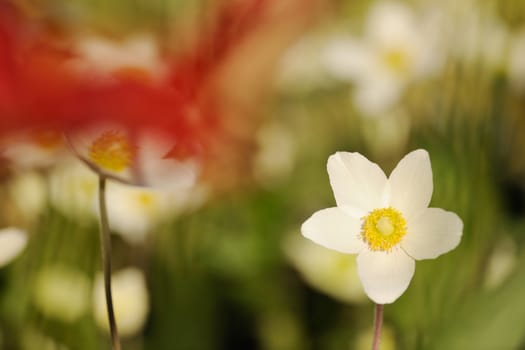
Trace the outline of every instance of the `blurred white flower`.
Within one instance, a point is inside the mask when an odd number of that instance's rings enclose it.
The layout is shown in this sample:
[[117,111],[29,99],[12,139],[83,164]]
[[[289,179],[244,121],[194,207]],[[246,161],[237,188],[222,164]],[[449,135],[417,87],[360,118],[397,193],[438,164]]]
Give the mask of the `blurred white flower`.
[[133,244],[143,243],[147,235],[163,217],[164,214],[169,210],[170,198],[169,194],[164,191],[160,191],[146,188],[119,184],[120,183],[110,182],[107,188],[107,204],[109,220],[112,230],[120,234],[128,243]]
[[179,159],[169,156],[171,152],[177,144],[176,140],[159,130],[137,130],[133,132],[128,129],[118,125],[104,124],[96,124],[68,133],[68,139],[77,156],[93,170],[98,173],[115,180],[130,184],[155,187],[172,190],[186,189],[194,185],[199,171],[199,163],[193,158]]
[[46,205],[47,195],[46,183],[42,175],[34,171],[25,171],[16,175],[8,182],[8,189],[10,197],[18,209],[26,219],[36,219]]
[[153,188],[139,187],[110,182],[107,188],[107,203],[108,213],[111,229],[118,233],[130,244],[138,244],[143,243],[149,233],[158,225],[184,212],[189,211],[196,207],[200,206],[207,198],[207,193],[205,188],[197,186],[176,191],[170,190],[161,190]]
[[357,254],[358,273],[366,294],[377,304],[392,303],[407,289],[415,270],[415,260],[432,259],[453,249],[459,244],[462,235],[463,223],[456,214],[437,208],[428,208],[433,190],[432,171],[428,154],[425,150],[417,150],[408,154],[401,160],[388,178],[379,167],[358,153],[339,152],[329,157],[327,167],[337,206],[316,212],[301,226],[302,234],[319,245],[348,254]]
[[53,166],[63,158],[66,154],[66,150],[62,134],[54,130],[35,129],[4,136],[0,141],[0,154],[9,161],[12,166],[22,170],[47,168]]
[[509,78],[512,85],[517,91],[525,91],[525,28],[518,32],[515,36],[512,41],[509,55],[508,70]]
[[27,236],[26,232],[20,229],[12,227],[0,229],[0,267],[4,266],[10,262],[20,254],[27,244]]
[[42,314],[49,318],[68,323],[76,321],[86,313],[89,305],[89,295],[90,285],[88,277],[82,272],[71,267],[63,265],[47,266],[40,270],[37,275],[33,292],[33,298],[35,306]]
[[153,36],[146,33],[142,33],[119,40],[93,35],[89,36],[79,37],[74,46],[74,52],[78,55],[71,63],[72,68],[83,74],[96,74],[100,78],[109,78],[110,75],[115,73],[134,74],[136,77],[160,79],[166,71],[166,67],[161,58],[158,44]]
[[517,246],[513,239],[509,237],[506,237],[497,244],[489,259],[486,270],[485,277],[485,287],[489,289],[495,288],[502,284],[508,276],[512,273],[516,266],[518,261],[518,257]]
[[457,9],[445,17],[443,28],[446,32],[443,35],[447,37],[447,42],[450,52],[458,59],[466,63],[472,67],[477,67],[481,66],[486,71],[496,71],[504,69],[509,36],[508,30],[505,24],[498,18],[494,16],[492,12],[484,13],[476,6],[467,6]]
[[441,67],[444,57],[438,34],[438,30],[429,16],[423,16],[418,19],[412,9],[402,2],[380,2],[373,5],[366,21],[364,38],[341,36],[332,40],[325,49],[324,56],[324,63],[328,71],[337,78],[355,83],[354,99],[355,107],[366,116],[376,116],[387,110],[399,100],[407,84],[423,77],[428,77],[434,73]]
[[358,303],[366,300],[366,296],[360,283],[355,258],[349,255],[326,249],[309,241],[293,235],[294,236],[287,237],[284,243],[284,248],[286,255],[292,264],[300,273],[307,283],[326,294],[340,301],[351,303]]
[[[134,336],[141,331],[146,321],[149,311],[149,298],[145,278],[142,272],[135,268],[128,268],[114,273],[111,279],[112,283],[113,301],[115,316],[119,329],[119,333],[124,337]],[[103,276],[100,274],[95,281],[93,293],[93,309],[95,320],[98,326],[109,333],[109,328],[104,290]]]
[[92,219],[96,216],[97,192],[98,180],[97,176],[84,165],[75,159],[71,159],[61,164],[51,171],[49,175],[49,181],[50,185],[49,189],[50,197],[50,201],[53,207],[65,215],[77,219]]

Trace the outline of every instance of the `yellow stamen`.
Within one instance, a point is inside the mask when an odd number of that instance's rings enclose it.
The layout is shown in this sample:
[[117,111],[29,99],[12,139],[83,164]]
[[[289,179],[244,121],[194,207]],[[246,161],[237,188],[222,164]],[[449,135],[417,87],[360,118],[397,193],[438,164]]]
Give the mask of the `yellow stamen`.
[[130,143],[128,137],[117,131],[108,131],[101,134],[89,147],[89,160],[102,169],[117,172],[121,172],[131,165],[133,159],[134,149]]
[[373,210],[370,214],[363,218],[363,223],[361,233],[361,237],[368,245],[370,250],[377,251],[391,251],[392,248],[400,242],[402,238],[406,233],[406,222],[400,212],[390,207]]
[[392,71],[399,74],[405,74],[409,69],[411,63],[408,53],[401,49],[390,49],[383,53],[383,61],[386,66]]

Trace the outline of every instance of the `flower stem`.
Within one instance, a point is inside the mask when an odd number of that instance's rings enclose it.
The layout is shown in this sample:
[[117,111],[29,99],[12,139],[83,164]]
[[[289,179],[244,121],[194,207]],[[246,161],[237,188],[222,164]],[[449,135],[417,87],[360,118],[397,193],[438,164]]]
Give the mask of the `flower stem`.
[[379,350],[381,332],[383,320],[383,313],[384,305],[378,304],[376,304],[375,312],[374,329],[374,333],[372,346],[372,350]]
[[112,350],[121,350],[120,341],[114,312],[111,285],[111,244],[109,224],[106,203],[106,179],[103,175],[99,175],[99,199],[100,221],[100,235],[102,252],[102,256],[104,280],[105,293],[110,330],[112,345]]

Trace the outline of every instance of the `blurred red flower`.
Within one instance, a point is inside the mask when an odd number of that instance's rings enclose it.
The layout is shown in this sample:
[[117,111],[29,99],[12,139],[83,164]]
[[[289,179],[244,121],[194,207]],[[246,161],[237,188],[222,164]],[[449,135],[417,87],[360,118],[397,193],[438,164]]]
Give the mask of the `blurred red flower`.
[[[305,26],[322,0],[236,0],[219,3],[210,23],[203,23],[195,41],[185,52],[174,55],[166,60],[165,78],[160,80],[149,79],[148,73],[132,67],[112,71],[110,82],[94,78],[92,74],[80,74],[70,66],[78,54],[73,48],[74,35],[41,20],[30,19],[11,2],[0,3],[0,134],[15,132],[29,128],[50,128],[54,130],[83,129],[87,123],[114,122],[131,129],[158,129],[173,136],[177,145],[166,156],[181,157],[194,156],[205,151],[207,158],[212,156],[210,150],[216,152],[232,139],[246,137],[241,133],[250,133],[249,128],[232,127],[238,120],[242,126],[254,111],[246,101],[254,101],[267,80],[268,73],[279,54]],[[249,51],[261,43],[261,52]]]

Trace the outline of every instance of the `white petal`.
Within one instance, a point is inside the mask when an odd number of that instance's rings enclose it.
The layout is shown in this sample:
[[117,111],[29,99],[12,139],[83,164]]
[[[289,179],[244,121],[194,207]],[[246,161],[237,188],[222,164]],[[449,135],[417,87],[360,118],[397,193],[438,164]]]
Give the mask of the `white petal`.
[[0,266],[4,266],[17,256],[25,247],[27,243],[27,237],[26,233],[22,230],[15,228],[6,228],[1,230],[0,231]]
[[393,303],[407,288],[413,276],[415,269],[415,261],[410,257],[401,249],[396,249],[391,252],[376,252],[368,250],[363,250],[357,258],[359,276],[363,285],[366,294],[377,304],[384,304]]
[[360,80],[366,72],[370,71],[370,63],[372,60],[370,49],[365,44],[350,37],[341,37],[333,40],[327,45],[323,53],[322,59],[327,71],[335,77],[344,80],[351,81]]
[[328,208],[316,212],[308,219],[304,222],[301,228],[302,234],[307,238],[318,244],[327,248],[346,253],[354,254],[360,252],[365,246],[364,242],[359,237],[361,225],[360,220],[352,218],[339,208]]
[[428,207],[431,199],[433,189],[432,172],[429,156],[427,151],[419,149],[408,154],[401,160],[391,174],[389,180],[391,188],[390,197],[390,205],[402,212],[406,219],[408,219],[422,210]]
[[329,157],[327,167],[331,184],[337,204],[340,208],[346,206],[361,209],[367,212],[372,210],[381,206],[384,192],[387,181],[386,176],[377,164],[371,162],[359,153],[337,152]]
[[463,225],[462,221],[455,213],[446,211],[438,208],[427,208],[417,216],[407,222],[407,233],[402,242],[402,246],[408,254],[416,260],[427,259],[433,259],[455,248],[459,243],[462,235]]

